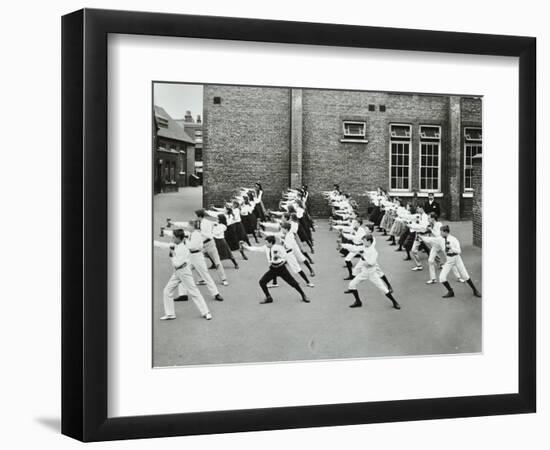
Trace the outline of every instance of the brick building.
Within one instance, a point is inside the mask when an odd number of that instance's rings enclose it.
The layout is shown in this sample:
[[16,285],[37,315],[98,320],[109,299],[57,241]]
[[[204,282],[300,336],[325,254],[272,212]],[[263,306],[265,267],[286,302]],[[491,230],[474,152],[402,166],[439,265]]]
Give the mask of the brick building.
[[443,95],[283,88],[205,85],[203,111],[204,202],[219,204],[230,196],[238,186],[251,186],[256,180],[264,184],[264,199],[267,207],[275,207],[283,189],[304,184],[309,185],[312,213],[323,217],[328,211],[321,191],[330,190],[335,182],[359,201],[360,210],[366,211],[368,201],[364,193],[380,186],[392,194],[405,198],[412,196],[415,190],[421,198],[433,191],[440,202],[444,216],[451,220],[472,218],[472,157],[481,152],[482,140],[481,126],[482,118],[481,98]]
[[184,128],[173,120],[170,116],[162,107],[154,106],[153,134],[154,168],[154,193],[178,191],[178,187],[188,186],[189,182],[189,175],[194,174],[195,156],[195,141],[185,133]]
[[472,171],[472,184],[474,191],[472,210],[473,228],[473,244],[481,248],[482,246],[482,172],[482,154],[480,153],[472,159],[473,170]]
[[195,121],[190,111],[187,111],[185,117],[182,119],[176,119],[176,122],[182,126],[187,135],[194,139],[195,145],[195,174],[199,179],[199,183],[202,184],[203,172],[203,163],[202,152],[203,144],[201,115],[198,115]]

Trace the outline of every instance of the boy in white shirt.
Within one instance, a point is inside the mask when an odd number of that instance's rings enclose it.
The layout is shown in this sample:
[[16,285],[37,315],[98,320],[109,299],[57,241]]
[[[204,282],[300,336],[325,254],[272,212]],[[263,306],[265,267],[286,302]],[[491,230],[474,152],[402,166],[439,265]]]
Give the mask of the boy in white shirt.
[[454,292],[447,280],[447,276],[453,267],[457,268],[460,275],[469,285],[472,289],[474,296],[481,297],[481,293],[477,289],[470,278],[461,257],[461,248],[458,239],[450,234],[450,229],[448,225],[443,225],[440,230],[443,247],[447,257],[447,259],[440,274],[440,282],[446,287],[447,292],[442,298],[449,298],[454,297]]
[[373,235],[367,234],[363,237],[364,247],[361,260],[356,266],[354,270],[354,279],[350,281],[348,288],[344,293],[354,294],[355,302],[350,307],[352,308],[361,307],[362,303],[359,296],[357,288],[361,282],[367,280],[372,282],[392,303],[394,308],[399,310],[401,307],[395,299],[386,284],[382,279],[380,275],[381,271],[377,261],[378,254],[373,245]]
[[184,230],[178,229],[173,231],[173,244],[158,241],[154,241],[154,246],[160,248],[168,249],[170,259],[175,270],[166,285],[163,291],[163,300],[165,315],[160,318],[160,320],[172,320],[176,318],[174,303],[174,295],[181,283],[184,287],[188,294],[192,299],[203,317],[208,320],[213,318],[202,296],[193,279],[190,267],[190,255],[189,251],[184,243]]

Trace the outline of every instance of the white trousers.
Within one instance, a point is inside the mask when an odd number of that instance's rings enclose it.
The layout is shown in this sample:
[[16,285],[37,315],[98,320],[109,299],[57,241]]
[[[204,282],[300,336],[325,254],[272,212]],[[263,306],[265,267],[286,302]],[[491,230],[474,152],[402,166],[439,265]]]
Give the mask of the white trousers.
[[296,242],[295,241],[293,249],[293,253],[296,259],[299,263],[304,263],[302,262],[306,261],[306,258],[302,252],[302,251],[299,244]]
[[226,275],[218,253],[217,248],[215,244],[214,237],[208,243],[203,244],[204,252],[208,254],[208,255],[212,260],[220,277],[222,281],[226,279]]
[[193,267],[197,273],[199,277],[199,279],[205,281],[208,290],[212,297],[215,297],[219,292],[216,285],[213,280],[208,271],[204,257],[202,251],[197,253],[191,253],[190,258]]
[[[435,264],[436,258],[440,251],[439,247],[433,246],[432,246],[430,250],[428,261],[430,277],[430,280],[434,280],[437,279],[436,276],[436,269]],[[453,265],[451,269],[453,273],[457,279],[460,278],[460,275],[456,265]]]
[[201,293],[195,284],[189,267],[185,267],[174,272],[167,283],[163,291],[163,295],[164,311],[166,315],[171,315],[175,316],[174,295],[179,286],[183,286],[199,310],[202,316],[209,312],[209,310]]
[[468,280],[470,278],[460,255],[456,255],[451,257],[447,256],[447,259],[440,274],[440,282],[446,282],[449,272],[455,267],[460,275],[464,280]]
[[295,256],[292,252],[286,254],[286,260],[288,264],[288,265],[293,273],[298,274],[302,269]]
[[384,294],[388,294],[389,290],[384,282],[381,278],[379,271],[379,268],[374,267],[367,269],[363,268],[355,271],[356,273],[354,279],[349,282],[348,289],[353,290],[357,290],[358,285],[363,281],[370,281]]

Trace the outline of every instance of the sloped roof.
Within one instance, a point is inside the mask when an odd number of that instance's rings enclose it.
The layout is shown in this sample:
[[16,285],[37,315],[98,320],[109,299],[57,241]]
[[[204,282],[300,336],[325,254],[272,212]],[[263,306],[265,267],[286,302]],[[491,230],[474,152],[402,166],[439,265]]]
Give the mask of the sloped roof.
[[191,144],[194,144],[195,142],[185,131],[183,127],[173,120],[167,112],[161,107],[156,105],[154,106],[155,116],[164,119],[168,122],[168,128],[158,127],[157,134],[158,136],[175,140]]

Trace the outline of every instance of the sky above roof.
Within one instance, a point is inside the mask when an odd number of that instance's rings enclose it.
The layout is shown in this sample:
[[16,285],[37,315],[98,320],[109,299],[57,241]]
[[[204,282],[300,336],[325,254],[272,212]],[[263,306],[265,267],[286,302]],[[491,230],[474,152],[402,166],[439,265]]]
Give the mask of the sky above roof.
[[196,121],[197,114],[203,115],[202,111],[203,105],[203,86],[195,84],[171,83],[154,83],[154,95],[153,104],[157,105],[165,109],[168,114],[174,119],[183,119],[187,111],[191,111],[191,114]]

